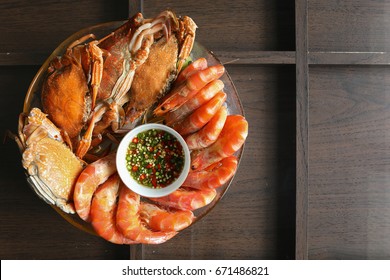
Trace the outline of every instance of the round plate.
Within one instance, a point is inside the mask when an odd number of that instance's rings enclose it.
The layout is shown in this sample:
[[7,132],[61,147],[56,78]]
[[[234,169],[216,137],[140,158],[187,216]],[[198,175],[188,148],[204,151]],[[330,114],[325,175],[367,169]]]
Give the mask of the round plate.
[[[87,34],[92,33],[96,35],[96,38],[101,38],[114,30],[126,22],[124,21],[115,21],[94,26],[80,30],[69,37],[59,45],[47,59],[38,71],[30,85],[26,95],[23,110],[26,114],[34,107],[42,108],[40,99],[41,91],[41,86],[50,62],[54,57],[63,55],[70,44],[76,40]],[[235,87],[227,71],[220,79],[224,82],[224,90],[227,95],[226,105],[228,110],[228,114],[232,115],[234,114],[245,115]],[[204,207],[194,211],[196,218],[193,224],[198,221],[213,209],[226,192],[233,178],[224,185],[217,189],[217,196],[212,203]],[[90,224],[85,222],[79,218],[77,214],[67,214],[55,206],[52,206],[62,217],[74,226],[92,234],[96,234]],[[191,55],[192,59],[195,60],[198,58],[203,57],[207,59],[208,65],[213,65],[220,64],[220,62],[213,53],[209,51],[199,43],[195,42]],[[241,148],[236,154],[239,163],[242,154],[243,148]]]

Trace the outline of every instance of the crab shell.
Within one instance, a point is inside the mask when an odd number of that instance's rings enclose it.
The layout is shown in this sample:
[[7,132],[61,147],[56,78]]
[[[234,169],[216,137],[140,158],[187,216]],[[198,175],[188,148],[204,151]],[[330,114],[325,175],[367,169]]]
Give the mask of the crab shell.
[[143,65],[140,66],[136,72],[134,78],[130,92],[130,98],[126,112],[127,122],[133,123],[165,93],[169,88],[170,83],[174,80],[177,74],[177,67],[176,69],[178,49],[177,40],[173,35],[167,40],[164,38],[152,45],[148,58]]
[[29,176],[28,181],[35,192],[47,203],[58,206],[62,210],[67,213],[75,213],[73,202],[73,191],[75,182],[84,167],[84,163],[75,156],[68,146],[64,144],[59,129],[37,108],[33,108],[30,112],[26,123],[20,132],[24,148],[22,156],[22,163]]
[[47,113],[49,117],[57,127],[66,132],[71,139],[75,138],[79,135],[89,116],[91,108],[91,98],[89,93],[88,82],[85,73],[89,73],[90,63],[86,46],[82,45],[73,48],[69,48],[64,56],[56,58],[52,60],[48,69],[47,76],[42,86],[42,93],[41,98],[43,107],[43,111]]
[[163,96],[169,91],[171,84],[176,78],[186,60],[190,54],[195,40],[195,32],[197,27],[195,23],[190,17],[186,16],[182,18],[178,18],[173,14],[176,24],[171,27],[170,36],[162,36],[155,38],[155,42],[151,47],[147,60],[140,66],[136,70],[130,91],[129,97],[130,99],[126,106],[126,118],[125,123],[129,123],[135,125],[137,120]]

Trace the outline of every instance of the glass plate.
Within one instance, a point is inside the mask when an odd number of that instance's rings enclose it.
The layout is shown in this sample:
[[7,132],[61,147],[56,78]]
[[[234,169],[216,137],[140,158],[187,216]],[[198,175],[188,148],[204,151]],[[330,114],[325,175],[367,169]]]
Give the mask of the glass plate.
[[[46,71],[51,60],[55,57],[64,54],[68,45],[78,39],[87,34],[92,33],[96,35],[96,38],[101,38],[114,30],[126,22],[124,21],[116,21],[97,25],[83,29],[73,34],[60,44],[47,59],[43,64],[35,76],[28,89],[25,99],[23,110],[27,114],[31,108],[35,107],[42,108],[40,99],[41,87]],[[226,70],[224,75],[220,78],[225,84],[224,90],[227,95],[226,105],[228,110],[228,114],[235,114],[244,115],[243,109],[236,89],[229,75]],[[200,209],[194,211],[196,218],[193,224],[198,221],[213,209],[215,205],[219,202],[228,189],[232,181],[233,177],[224,185],[217,189],[217,196],[212,203]],[[96,234],[90,224],[85,222],[79,218],[77,214],[67,214],[55,206],[51,207],[66,220],[74,226],[91,234]],[[220,64],[220,62],[215,55],[200,44],[195,42],[191,55],[194,60],[201,57],[205,57],[210,65]],[[242,147],[236,154],[239,163],[243,151]]]

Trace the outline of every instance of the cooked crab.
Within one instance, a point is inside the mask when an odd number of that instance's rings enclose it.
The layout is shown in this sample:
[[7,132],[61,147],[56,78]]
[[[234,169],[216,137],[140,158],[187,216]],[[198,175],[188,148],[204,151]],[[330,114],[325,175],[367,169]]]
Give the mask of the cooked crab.
[[118,132],[127,123],[133,123],[166,92],[170,84],[182,67],[184,62],[191,52],[194,40],[196,25],[189,17],[177,18],[173,11],[164,11],[153,19],[146,19],[139,13],[130,19],[123,25],[113,32],[105,37],[85,44],[88,39],[95,37],[91,34],[83,37],[71,44],[66,51],[65,55],[52,61],[42,88],[42,98],[43,110],[63,132],[71,138],[77,156],[81,158],[87,153],[93,136],[98,138],[111,127],[111,131]]
[[37,194],[45,201],[50,204],[55,205],[67,213],[75,213],[73,202],[73,191],[75,182],[84,167],[84,163],[76,157],[69,147],[65,144],[58,128],[37,108],[33,108],[27,117],[22,113],[19,121],[19,137],[17,140],[18,145],[22,153],[22,163],[28,174],[28,181]]
[[[169,34],[160,38],[151,46],[148,58],[136,71],[130,90],[130,100],[126,107],[126,123],[133,123],[141,116],[161,97],[170,89],[171,84],[176,78],[182,68],[192,49],[195,38],[195,32],[197,27],[195,23],[190,17],[186,16],[182,18],[178,18],[172,13],[175,23],[168,32]],[[171,32],[174,36],[168,36]]]

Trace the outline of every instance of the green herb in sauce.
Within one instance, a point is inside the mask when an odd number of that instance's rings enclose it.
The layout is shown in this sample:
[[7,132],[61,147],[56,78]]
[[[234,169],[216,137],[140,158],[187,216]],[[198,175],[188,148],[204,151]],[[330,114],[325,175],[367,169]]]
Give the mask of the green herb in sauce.
[[140,133],[135,137],[132,140],[127,150],[126,159],[127,168],[133,178],[142,185],[154,188],[163,188],[170,184],[179,177],[184,165],[184,151],[179,141],[172,135],[165,131],[157,129],[152,129]]

